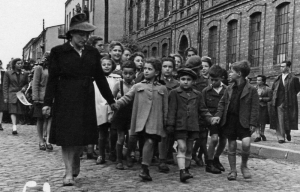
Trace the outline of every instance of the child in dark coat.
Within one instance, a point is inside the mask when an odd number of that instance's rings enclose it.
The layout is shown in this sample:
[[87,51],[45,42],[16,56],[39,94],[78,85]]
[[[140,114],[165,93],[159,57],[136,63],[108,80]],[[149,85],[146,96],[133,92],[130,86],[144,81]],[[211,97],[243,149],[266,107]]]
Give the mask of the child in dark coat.
[[[222,83],[223,70],[219,65],[214,65],[209,69],[209,73],[211,84],[205,88],[202,92],[205,103],[209,111],[212,115],[216,114],[218,108],[218,104],[224,93],[227,87],[227,86]],[[211,126],[208,126],[210,133],[211,138],[208,149],[208,158],[206,167],[206,171],[214,174],[218,174],[225,170],[223,166],[219,161],[219,157],[223,151],[226,145],[227,139],[224,137],[222,129],[219,125],[215,125]],[[216,146],[218,148],[215,150]]]
[[191,69],[187,68],[183,68],[178,70],[178,74],[180,85],[181,86],[171,91],[169,95],[169,104],[167,124],[167,132],[170,133],[174,132],[174,136],[178,143],[178,150],[177,159],[178,165],[180,172],[180,179],[183,183],[188,179],[193,178],[189,171],[192,155],[193,141],[199,138],[199,116],[203,117],[206,121],[213,124],[216,123],[216,118],[211,115],[205,105],[203,99],[202,94],[198,91],[192,88],[193,81],[197,78],[197,74]]
[[250,85],[246,78],[250,72],[250,66],[248,61],[245,60],[232,64],[230,73],[229,74],[229,78],[232,82],[232,85],[228,86],[223,96],[220,101],[218,106],[218,110],[216,114],[221,127],[223,127],[223,133],[228,139],[228,158],[231,170],[228,176],[228,180],[236,180],[237,176],[236,163],[236,152],[237,144],[236,140],[238,139],[242,140],[242,149],[241,154],[242,158],[241,167],[241,171],[245,179],[251,179],[251,174],[247,166],[247,162],[250,154],[251,139],[251,133],[256,129],[258,122],[259,100],[258,94],[256,88]]

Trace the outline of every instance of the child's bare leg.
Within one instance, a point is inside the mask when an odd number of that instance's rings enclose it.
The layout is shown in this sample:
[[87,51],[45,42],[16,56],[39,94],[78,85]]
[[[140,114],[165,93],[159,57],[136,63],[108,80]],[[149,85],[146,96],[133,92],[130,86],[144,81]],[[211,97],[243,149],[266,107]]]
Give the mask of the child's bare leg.
[[[215,167],[214,163],[214,159],[215,149],[218,143],[218,138],[219,138],[218,134],[214,134],[212,135],[211,136],[211,140],[209,144],[208,151],[208,158],[206,166],[206,172],[209,172],[215,174],[219,174],[221,173],[221,169],[219,169],[216,167]],[[219,157],[217,157],[218,162],[219,164]],[[222,171],[224,170],[223,168]]]
[[152,181],[152,179],[149,173],[149,169],[148,168],[151,162],[153,156],[154,148],[154,140],[150,138],[146,138],[145,141],[143,149],[143,153],[142,168],[143,169],[139,176],[144,180],[151,181]]
[[242,149],[241,154],[242,158],[241,167],[241,171],[245,179],[247,179],[251,178],[251,174],[247,166],[247,162],[250,154],[250,150],[251,142],[250,137],[247,137],[242,139]]
[[185,160],[187,147],[186,145],[186,141],[182,139],[178,139],[180,140],[177,140],[178,144],[177,162],[178,164],[179,170],[184,170],[185,168]]
[[236,164],[236,152],[237,144],[236,140],[228,140],[228,159],[230,166],[231,170],[227,178],[229,179],[227,180],[236,180],[237,175]]
[[117,155],[117,159],[118,165],[117,163],[116,169],[123,170],[124,170],[123,163],[123,146],[125,139],[125,131],[118,130],[118,138],[116,147]]
[[185,168],[189,168],[191,163],[192,156],[193,144],[194,140],[192,139],[187,139],[186,143],[186,147],[185,160]]

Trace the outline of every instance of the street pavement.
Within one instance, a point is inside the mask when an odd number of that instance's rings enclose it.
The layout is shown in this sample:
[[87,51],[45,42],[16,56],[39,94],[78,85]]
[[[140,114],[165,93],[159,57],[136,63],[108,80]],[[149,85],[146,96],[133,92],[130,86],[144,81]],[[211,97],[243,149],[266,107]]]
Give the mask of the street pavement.
[[[186,184],[179,182],[179,173],[176,165],[170,166],[171,170],[168,174],[159,173],[156,166],[150,166],[150,173],[153,178],[153,182],[142,182],[138,176],[140,169],[140,165],[136,165],[132,168],[121,171],[115,169],[115,164],[110,162],[104,165],[96,165],[94,160],[88,160],[84,157],[81,161],[82,166],[80,175],[76,180],[76,186],[70,187],[62,187],[62,178],[64,174],[64,167],[61,156],[61,149],[55,145],[53,152],[40,151],[38,148],[38,140],[35,126],[20,126],[18,136],[11,136],[11,124],[4,124],[4,131],[0,133],[1,154],[0,165],[0,192],[21,192],[24,186],[27,181],[36,181],[40,187],[46,182],[49,182],[52,192],[61,192],[65,191],[72,192],[120,191],[185,191],[238,191],[242,192],[269,191],[300,191],[300,167],[298,163],[274,159],[264,159],[256,156],[252,156],[249,161],[249,167],[252,172],[253,178],[249,180],[243,179],[239,169],[237,181],[228,181],[227,178],[229,167],[227,158],[225,154],[221,156],[221,160],[227,172],[217,175],[206,173],[204,167],[197,167],[193,162],[191,173],[195,176]],[[28,191],[42,191],[39,188]],[[240,156],[236,159],[240,162]]]

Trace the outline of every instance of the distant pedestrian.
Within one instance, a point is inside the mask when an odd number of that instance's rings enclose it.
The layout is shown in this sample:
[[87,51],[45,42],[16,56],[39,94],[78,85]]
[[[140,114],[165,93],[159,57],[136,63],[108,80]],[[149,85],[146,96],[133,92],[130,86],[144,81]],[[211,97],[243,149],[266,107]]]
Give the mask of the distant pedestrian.
[[74,178],[77,177],[80,171],[80,155],[85,145],[92,144],[96,144],[98,139],[96,114],[95,105],[95,96],[93,82],[95,80],[102,95],[107,101],[109,105],[113,105],[114,101],[113,97],[106,79],[101,68],[100,61],[100,55],[98,50],[90,46],[85,45],[89,34],[97,28],[87,22],[85,14],[76,14],[71,20],[69,29],[66,35],[68,40],[65,44],[54,47],[51,51],[49,67],[49,75],[44,102],[43,113],[47,116],[52,115],[52,122],[49,142],[62,147],[62,155],[65,165],[65,174],[63,181],[63,186],[71,186],[75,183]]
[[192,47],[188,47],[185,51],[184,54],[186,62],[190,57],[198,55],[198,52],[196,48]]
[[224,95],[221,99],[218,106],[218,110],[215,116],[219,117],[221,119],[220,124],[222,128],[224,136],[228,139],[228,158],[231,170],[228,175],[228,180],[236,180],[237,176],[236,164],[236,160],[237,140],[241,140],[242,142],[241,154],[242,158],[241,167],[241,171],[245,179],[251,179],[251,174],[247,164],[250,153],[251,140],[251,136],[252,132],[256,129],[258,121],[259,99],[257,91],[254,87],[250,85],[246,78],[250,72],[250,65],[248,61],[244,60],[232,64],[230,73],[229,75],[232,83],[225,91]]
[[3,90],[3,83],[5,71],[4,70],[2,67],[2,62],[0,59],[0,131],[3,131],[4,130],[2,126],[3,112],[6,112],[8,110],[7,105],[7,103],[4,103]]
[[122,55],[122,63],[123,63],[129,60],[129,59],[132,54],[132,50],[126,47],[125,46],[124,51]]
[[215,120],[209,112],[204,103],[202,93],[192,88],[192,83],[197,79],[197,75],[192,69],[186,68],[180,68],[178,72],[180,87],[170,91],[167,124],[167,132],[170,133],[174,132],[175,138],[177,140],[178,144],[177,160],[180,173],[180,181],[184,182],[188,179],[193,178],[189,171],[191,163],[192,157],[193,144],[195,140],[199,138],[199,123],[198,125],[199,116],[201,116],[208,122],[212,124],[216,123]]
[[[51,122],[51,117],[47,118],[42,114],[42,108],[44,103],[44,99],[46,88],[46,87],[48,80],[48,75],[49,53],[46,52],[42,60],[43,65],[42,66],[40,65],[35,68],[34,71],[33,79],[32,84],[32,99],[34,103],[33,115],[32,116],[36,118],[37,118],[37,129],[39,140],[39,149],[42,150],[53,150],[53,146],[49,143],[49,139]],[[43,133],[46,132],[46,138],[43,138]]]
[[130,133],[130,137],[135,137],[140,136],[144,137],[145,141],[143,149],[142,160],[142,170],[139,176],[144,180],[148,181],[152,181],[152,177],[150,176],[148,166],[149,168],[153,155],[155,143],[161,141],[161,137],[165,137],[166,135],[164,128],[166,121],[167,117],[168,103],[168,93],[166,87],[162,85],[158,82],[161,70],[161,63],[159,59],[151,58],[146,60],[144,67],[144,74],[145,80],[139,83],[134,85],[124,96],[117,101],[117,106],[121,108],[129,104],[133,101],[133,109],[131,123]]
[[11,61],[11,65],[12,69],[13,70],[5,72],[4,77],[3,87],[4,103],[8,103],[8,111],[11,116],[12,124],[13,124],[12,131],[13,136],[18,134],[17,129],[17,118],[21,115],[23,115],[25,110],[25,106],[18,100],[17,96],[17,92],[21,91],[24,93],[28,85],[28,73],[22,71],[23,63],[21,59],[20,58],[16,58]]
[[258,126],[256,130],[256,137],[254,141],[254,142],[258,142],[262,140],[266,142],[266,138],[264,134],[266,124],[269,124],[270,120],[269,119],[268,104],[272,99],[272,91],[268,86],[266,83],[266,76],[262,75],[258,75],[257,78],[257,85],[256,87],[258,92],[259,98],[259,115]]
[[291,73],[291,67],[292,63],[289,61],[285,61],[280,64],[280,69],[282,74],[277,77],[274,82],[272,86],[273,95],[271,104],[274,109],[275,113],[273,115],[271,121],[275,120],[276,121],[274,129],[276,129],[277,139],[280,144],[284,143],[286,138],[289,141],[291,141],[291,130],[298,130],[298,104],[297,95],[300,90],[300,86],[299,79]]

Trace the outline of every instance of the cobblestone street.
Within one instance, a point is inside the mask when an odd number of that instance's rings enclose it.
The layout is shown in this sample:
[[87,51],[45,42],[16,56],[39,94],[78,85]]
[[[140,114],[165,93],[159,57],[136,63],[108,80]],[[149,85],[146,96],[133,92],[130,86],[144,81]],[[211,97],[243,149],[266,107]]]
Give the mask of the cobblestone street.
[[[19,136],[12,136],[11,132],[11,128],[9,124],[3,124],[4,131],[0,133],[1,150],[0,185],[0,192],[6,192],[10,191],[17,192],[21,191],[26,182],[31,180],[36,181],[41,187],[44,182],[49,182],[53,192],[70,191],[90,191],[94,192],[99,191],[252,191],[300,191],[300,168],[299,164],[294,164],[284,161],[256,158],[250,158],[249,165],[252,171],[253,179],[249,180],[244,180],[239,170],[238,174],[238,180],[229,182],[226,177],[229,167],[227,159],[225,155],[221,157],[221,161],[225,165],[226,173],[218,175],[214,175],[206,173],[204,168],[199,168],[193,165],[191,172],[195,177],[186,184],[179,182],[179,173],[176,166],[171,166],[171,171],[167,174],[159,173],[156,166],[151,166],[150,173],[153,178],[153,182],[142,182],[138,176],[141,166],[137,165],[130,169],[122,171],[115,169],[115,165],[109,162],[105,165],[96,165],[94,161],[85,158],[81,161],[82,165],[80,176],[76,180],[76,186],[72,187],[62,187],[62,178],[64,174],[64,166],[61,157],[61,151],[59,147],[54,146],[53,152],[40,151],[38,148],[38,141],[35,126],[21,126],[18,130]],[[240,156],[237,161],[240,162]],[[34,192],[39,190],[30,190]]]

